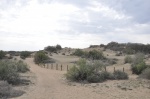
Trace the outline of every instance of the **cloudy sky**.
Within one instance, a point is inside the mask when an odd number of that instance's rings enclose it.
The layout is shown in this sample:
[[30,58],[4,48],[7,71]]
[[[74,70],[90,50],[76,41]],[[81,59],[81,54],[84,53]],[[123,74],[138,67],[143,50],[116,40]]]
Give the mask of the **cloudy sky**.
[[106,44],[112,41],[122,42],[132,42],[143,43],[145,44],[150,43],[150,0],[0,0],[0,50],[37,50],[42,49],[46,46],[59,44],[63,47],[83,48],[87,47],[92,44],[102,44],[100,43]]

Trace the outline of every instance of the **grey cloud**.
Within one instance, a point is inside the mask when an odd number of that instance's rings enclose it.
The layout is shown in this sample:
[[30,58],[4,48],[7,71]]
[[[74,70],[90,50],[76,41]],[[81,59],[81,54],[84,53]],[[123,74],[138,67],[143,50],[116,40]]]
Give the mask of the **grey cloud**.
[[146,23],[150,22],[150,16],[149,18],[150,14],[150,5],[149,7],[150,3],[150,0],[100,0],[105,4],[106,4],[112,8],[117,10],[120,11],[121,11],[126,14],[129,15],[133,16],[133,20],[139,23]]

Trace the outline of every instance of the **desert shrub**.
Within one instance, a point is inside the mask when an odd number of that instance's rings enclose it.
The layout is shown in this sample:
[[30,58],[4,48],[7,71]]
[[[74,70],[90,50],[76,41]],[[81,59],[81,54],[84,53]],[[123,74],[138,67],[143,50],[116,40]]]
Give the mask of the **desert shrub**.
[[131,65],[131,69],[133,74],[141,74],[143,70],[147,68],[147,66],[144,60],[144,55],[140,53],[136,54]]
[[74,66],[70,69],[69,70],[66,75],[66,78],[72,81],[79,81],[79,69],[75,66]]
[[12,86],[10,85],[5,81],[0,81],[0,99],[6,98],[10,96],[10,93],[12,89]]
[[15,84],[18,82],[19,78],[19,74],[17,72],[17,68],[15,62],[9,61],[0,61],[0,80],[4,80],[8,82],[8,83]]
[[142,73],[140,76],[141,78],[145,78],[150,80],[150,68],[146,68]]
[[128,79],[128,74],[122,71],[118,70],[113,73],[114,79],[120,80],[124,79]]
[[22,51],[20,54],[20,58],[24,59],[30,56],[31,52],[27,51]]
[[72,54],[78,56],[83,56],[84,55],[84,51],[83,51],[80,49],[76,49],[74,53]]
[[105,58],[102,52],[95,50],[91,50],[93,51],[89,51],[88,56],[88,58],[90,58],[94,60],[105,59]]
[[113,74],[110,73],[106,71],[102,71],[98,73],[93,73],[87,77],[87,81],[91,83],[103,82],[107,80],[108,79],[114,79],[114,78]]
[[24,63],[24,62],[20,60],[21,61],[16,62],[17,70],[17,72],[25,73],[25,72],[29,71],[29,69],[28,65]]
[[0,53],[0,59],[4,58],[6,53],[5,52],[1,50]]
[[4,80],[8,82],[8,83],[15,84],[19,83],[20,78],[19,77],[19,73],[23,73],[27,71],[29,71],[29,69],[27,65],[28,64],[26,64],[21,61],[17,61],[3,60],[4,61],[0,61],[0,80]]
[[99,62],[97,61],[91,64],[92,63],[89,63],[85,60],[84,59],[80,59],[77,63],[78,67],[75,67],[75,66],[68,71],[66,75],[66,78],[73,81],[82,81],[95,82],[93,83],[97,82],[101,82],[104,81],[104,77],[103,76],[105,75],[103,75],[98,72],[104,70],[104,66]]
[[8,84],[8,82],[6,81],[0,81],[0,99],[6,99],[20,96],[23,94],[24,94],[24,92],[20,90],[14,90],[12,86],[13,85]]
[[94,73],[96,74],[93,73],[87,77],[87,81],[91,83],[103,82],[105,80],[104,76],[99,73]]
[[126,56],[124,60],[124,63],[132,63],[132,59],[133,60],[131,56]]
[[69,71],[67,71],[66,77],[68,80],[75,81],[86,81],[92,83],[102,82],[109,79],[111,80],[118,79],[118,80],[121,79],[128,79],[128,75],[125,73],[121,71],[116,71],[113,73],[112,73],[105,71],[105,67],[104,64],[100,63],[102,62],[96,61],[95,61],[92,63],[89,62],[84,59],[80,59],[77,63],[77,66],[72,67]]
[[42,51],[38,51],[38,53],[37,51],[34,57],[34,61],[36,64],[45,63],[45,61],[46,61],[50,58],[45,54],[46,53]]

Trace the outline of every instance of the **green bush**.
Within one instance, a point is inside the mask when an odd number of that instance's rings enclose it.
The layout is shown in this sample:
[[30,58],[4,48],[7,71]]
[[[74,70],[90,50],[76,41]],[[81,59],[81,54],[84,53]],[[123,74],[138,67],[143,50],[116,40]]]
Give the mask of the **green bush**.
[[80,49],[76,49],[74,53],[73,54],[73,55],[80,56],[84,56],[84,51],[83,51]]
[[70,80],[77,81],[83,81],[89,79],[90,79],[91,76],[96,76],[94,75],[98,74],[98,70],[99,72],[102,68],[100,64],[98,68],[98,62],[93,64],[89,64],[86,60],[82,59],[80,59],[77,63],[78,67],[75,67],[75,66],[68,71],[66,75],[66,78]]
[[70,69],[69,70],[66,75],[66,78],[72,81],[79,81],[79,69],[75,66],[74,66]]
[[5,52],[1,50],[0,53],[0,59],[4,58],[6,53]]
[[24,59],[30,56],[31,52],[27,51],[22,51],[20,54],[20,58]]
[[136,54],[134,59],[133,60],[132,64],[131,65],[131,69],[133,74],[141,74],[143,70],[147,68],[147,66],[144,60],[144,55],[140,53],[139,53],[137,54]]
[[8,82],[8,83],[15,84],[19,83],[19,78],[20,80],[19,76],[19,73],[17,72],[25,72],[29,70],[26,64],[25,64],[21,61],[18,62],[14,61],[7,60],[3,61],[0,61],[0,80],[4,80]]
[[8,83],[15,84],[18,82],[19,78],[19,74],[17,72],[17,68],[15,62],[9,61],[0,61],[0,80],[4,80],[8,82]]
[[145,78],[150,80],[150,68],[146,68],[142,73],[140,76],[141,78]]
[[45,53],[44,51],[40,51],[36,52],[36,53],[34,57],[34,61],[36,64],[45,63],[49,58]]
[[28,65],[24,63],[24,62],[20,60],[21,61],[16,62],[17,70],[17,72],[25,73],[25,72],[29,71],[29,69]]
[[90,63],[83,59],[80,59],[77,63],[78,67],[76,66],[73,67],[67,72],[66,77],[68,80],[75,81],[87,81],[91,83],[103,82],[104,81],[108,79],[128,79],[128,75],[126,73],[119,71],[117,71],[112,74],[106,71],[105,70],[105,66],[101,63],[98,61],[93,62],[95,63]]
[[124,60],[124,63],[132,63],[133,60],[131,56],[126,56]]
[[128,74],[119,70],[118,70],[113,73],[114,79],[120,80],[124,79],[128,79]]
[[94,60],[105,59],[105,58],[102,52],[95,50],[91,50],[93,51],[89,51],[88,56],[88,58],[90,58]]

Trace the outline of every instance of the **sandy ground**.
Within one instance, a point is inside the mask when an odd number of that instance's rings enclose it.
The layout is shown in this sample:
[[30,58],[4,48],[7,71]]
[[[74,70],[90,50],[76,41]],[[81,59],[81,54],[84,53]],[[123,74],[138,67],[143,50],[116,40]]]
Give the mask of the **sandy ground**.
[[[86,84],[80,83],[70,82],[65,79],[64,74],[66,73],[66,69],[62,71],[54,69],[51,69],[43,68],[34,64],[33,59],[34,58],[27,58],[25,61],[30,67],[31,72],[35,75],[35,79],[33,76],[33,80],[30,81],[35,83],[28,86],[30,87],[26,89],[26,93],[19,97],[13,99],[101,99],[99,98],[104,99],[150,99],[150,81],[148,80],[135,79],[138,77],[135,75],[131,75],[130,71],[129,73],[130,75],[130,79],[128,80],[123,80],[117,81],[117,80],[102,82],[104,83],[100,83]],[[69,64],[70,62],[78,60],[78,58],[76,57],[59,55],[55,55],[51,57],[54,58],[58,64],[61,63],[65,64]],[[121,69],[125,66],[127,71],[129,68],[129,64],[123,64],[121,61],[119,64],[115,65],[116,69],[117,67]],[[109,66],[111,67],[108,67],[108,70],[113,70],[113,66]],[[118,58],[123,59],[122,57],[118,57]]]

